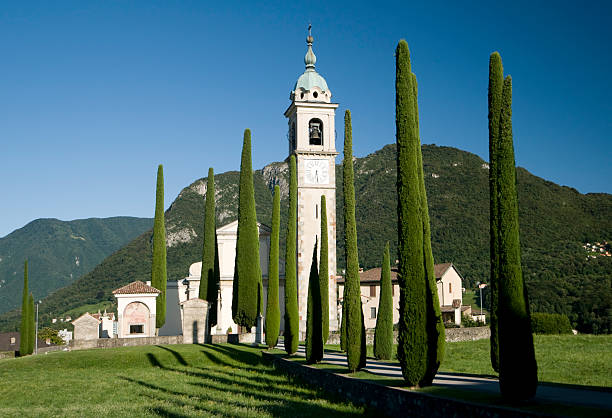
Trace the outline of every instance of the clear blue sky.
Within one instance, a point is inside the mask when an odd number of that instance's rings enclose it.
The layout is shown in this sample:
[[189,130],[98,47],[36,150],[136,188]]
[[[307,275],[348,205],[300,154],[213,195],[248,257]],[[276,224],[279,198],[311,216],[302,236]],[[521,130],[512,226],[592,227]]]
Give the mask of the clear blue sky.
[[593,2],[494,2],[354,2],[267,2],[260,4],[228,2],[129,2],[120,1],[0,2],[0,237],[36,218],[53,217],[65,220],[123,215],[153,217],[156,166],[164,163],[167,208],[184,186],[205,175],[210,165],[218,172],[238,169],[244,127],[253,130],[253,168],[286,158],[286,123],[283,113],[289,104],[289,92],[304,69],[306,26],[312,21],[318,70],[326,79],[336,102],[340,103],[337,119],[338,148],[342,148],[342,115],[348,107],[353,115],[354,153],[361,157],[394,141],[394,48],[401,37],[408,41],[418,82],[422,142],[461,148],[488,159],[487,118],[488,56],[495,49],[501,53],[506,74],[512,74],[514,91],[513,117],[517,164],[546,179],[586,192],[612,192],[610,133],[612,129],[611,78],[612,2]]

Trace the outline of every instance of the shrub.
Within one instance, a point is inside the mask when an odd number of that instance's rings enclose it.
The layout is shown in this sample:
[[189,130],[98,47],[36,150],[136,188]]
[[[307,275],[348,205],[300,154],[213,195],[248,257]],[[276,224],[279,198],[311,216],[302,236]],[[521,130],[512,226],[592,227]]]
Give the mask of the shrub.
[[572,334],[572,328],[569,319],[567,315],[561,314],[539,313],[531,313],[531,320],[532,332],[539,334]]

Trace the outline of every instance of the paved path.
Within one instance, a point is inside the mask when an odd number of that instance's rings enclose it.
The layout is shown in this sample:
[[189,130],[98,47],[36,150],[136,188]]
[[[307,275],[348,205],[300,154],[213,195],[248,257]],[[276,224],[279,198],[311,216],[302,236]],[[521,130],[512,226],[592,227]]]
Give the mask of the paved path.
[[[612,410],[612,392],[572,388],[553,385],[540,384],[537,389],[536,400],[546,402],[580,405]],[[467,390],[474,390],[499,394],[499,384],[497,378],[472,376],[458,373],[438,372],[433,382],[434,386],[446,387]],[[368,357],[365,370],[373,374],[402,379],[400,364],[376,360]],[[346,367],[347,362],[345,353],[330,351],[325,351],[323,362]],[[305,357],[305,346],[299,345],[297,354]],[[279,343],[276,348],[284,349],[283,343]]]

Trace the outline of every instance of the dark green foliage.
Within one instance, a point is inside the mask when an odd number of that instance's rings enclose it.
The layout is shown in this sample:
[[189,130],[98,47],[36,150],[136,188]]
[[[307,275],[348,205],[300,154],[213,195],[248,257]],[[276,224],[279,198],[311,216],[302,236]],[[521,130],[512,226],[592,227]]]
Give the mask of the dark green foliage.
[[259,257],[259,237],[256,214],[251,156],[251,130],[245,129],[244,136],[238,196],[238,222],[234,277],[233,282],[233,296],[232,311],[234,322],[241,326],[249,328],[255,324],[257,316],[261,312],[260,307],[261,271]]
[[536,334],[572,334],[572,330],[569,319],[566,315],[560,314],[538,313],[531,313],[531,322],[532,332]]
[[404,378],[411,386],[431,384],[443,356],[443,345],[444,331],[441,321],[433,271],[433,260],[429,230],[429,226],[419,134],[416,91],[416,79],[411,71],[408,44],[403,40],[398,43],[396,51],[396,125],[397,147],[397,192],[398,248],[400,296],[400,311],[398,345],[398,356]]
[[499,277],[499,235],[498,231],[499,221],[498,205],[499,203],[497,179],[498,174],[497,155],[497,148],[499,141],[500,117],[503,81],[503,69],[500,54],[495,52],[490,55],[489,68],[488,105],[489,137],[489,183],[490,205],[490,280],[489,286],[491,299],[490,308],[490,320],[491,336],[490,340],[491,348],[491,363],[494,370],[499,372],[499,352],[497,324],[497,302],[498,298],[497,289]]
[[219,279],[215,273],[216,235],[215,200],[215,195],[214,172],[212,166],[208,172],[205,211],[204,231],[203,235],[204,239],[203,243],[201,276],[199,291],[199,298],[207,301],[211,304],[210,311],[209,326],[215,326],[217,321],[216,316],[216,306],[218,293]]
[[160,295],[156,299],[156,328],[160,328],[165,324],[166,302],[167,261],[166,258],[166,233],[164,215],[164,188],[163,165],[159,164],[157,175],[156,200],[153,234],[153,251],[151,275],[151,286],[161,291]]
[[[419,184],[421,200],[420,212],[422,220],[423,230],[423,250],[426,285],[427,286],[426,303],[426,309],[428,345],[428,360],[427,373],[421,383],[423,385],[431,385],[441,363],[444,357],[445,347],[445,329],[441,313],[434,269],[434,261],[431,242],[431,231],[427,197],[424,180],[424,174],[420,138],[419,136],[418,144],[416,149],[417,163],[417,168],[419,176]],[[414,102],[414,122],[416,127],[417,135],[420,135],[419,130],[417,82],[415,74],[411,74]]]
[[36,339],[36,333],[35,312],[35,308],[33,295],[34,294],[30,293],[28,299],[28,345],[27,350],[28,350],[27,354],[32,354],[34,352]]
[[94,218],[69,221],[62,221],[55,219],[37,219],[5,236],[0,239],[0,277],[4,280],[0,294],[0,314],[20,307],[23,280],[21,274],[12,274],[23,269],[23,260],[27,259],[36,268],[29,274],[29,289],[40,298],[45,297],[56,290],[69,285],[92,270],[107,257],[138,236],[152,227],[153,219],[122,217],[100,219]]
[[392,285],[390,275],[390,266],[389,243],[387,242],[383,255],[381,270],[381,281],[379,302],[374,341],[374,356],[378,359],[388,360],[392,359],[394,341],[393,334],[393,308]]
[[345,246],[346,270],[343,304],[347,307],[343,309],[346,316],[346,346],[348,367],[351,372],[357,371],[366,365],[364,361],[366,347],[364,343],[365,334],[360,293],[359,267],[355,215],[355,203],[354,180],[352,153],[352,139],[351,116],[349,109],[345,113],[344,151],[343,168],[344,214]]
[[265,322],[266,328],[266,343],[269,348],[274,348],[277,344],[280,328],[279,282],[279,247],[280,225],[280,189],[277,184],[274,188],[274,196],[271,233],[270,242],[269,265],[266,314]]
[[289,161],[289,170],[290,174],[289,183],[289,198],[286,240],[285,265],[285,300],[284,343],[285,349],[288,354],[293,354],[297,351],[299,339],[299,322],[297,298],[297,229],[297,182],[296,159],[295,155],[291,155]]
[[[215,241],[214,264],[214,283],[216,290],[220,289],[220,271],[219,260],[218,241],[216,231],[215,233]],[[209,315],[210,320],[210,324],[215,325],[217,324],[217,311],[218,295],[218,291],[215,297],[213,306],[211,308]]]
[[346,339],[347,341],[346,334],[346,310],[344,302],[344,298],[346,295],[346,287],[344,287],[343,295],[342,312],[341,322],[340,337],[340,347],[342,351],[346,352]]
[[311,364],[320,362],[323,358],[323,349],[322,320],[323,313],[322,308],[319,275],[317,268],[317,244],[315,241],[309,278],[308,290],[307,307],[306,336],[306,361]]
[[321,245],[319,267],[319,275],[321,299],[322,321],[322,326],[323,344],[327,341],[329,334],[329,270],[328,266],[329,260],[329,251],[328,236],[327,217],[326,200],[325,195],[321,195]]
[[504,79],[500,120],[500,141],[497,148],[498,185],[499,201],[498,211],[499,217],[499,265],[498,302],[499,373],[500,390],[505,399],[522,400],[532,398],[535,394],[537,386],[537,369],[526,289],[524,285],[522,273],[519,232],[518,205],[516,190],[516,173],[513,144],[512,125],[512,83],[509,75]]
[[25,355],[29,354],[29,338],[30,334],[29,327],[29,301],[28,296],[29,292],[28,285],[28,263],[27,259],[24,263],[24,279],[23,286],[22,305],[21,312],[20,339],[20,355]]

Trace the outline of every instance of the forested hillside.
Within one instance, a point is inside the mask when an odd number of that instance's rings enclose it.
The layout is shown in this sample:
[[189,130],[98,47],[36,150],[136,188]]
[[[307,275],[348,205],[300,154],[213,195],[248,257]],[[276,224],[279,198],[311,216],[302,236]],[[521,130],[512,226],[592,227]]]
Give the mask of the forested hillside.
[[[582,245],[586,242],[612,240],[612,194],[581,194],[573,189],[556,185],[518,168],[518,186],[522,252],[532,311],[568,313],[575,327],[584,332],[611,332],[612,325],[612,257],[587,258]],[[471,287],[478,281],[487,282],[489,273],[488,198],[488,165],[479,156],[453,148],[424,145],[423,150],[425,178],[431,221],[433,250],[436,263],[453,262],[465,278],[464,287]],[[385,241],[390,240],[392,255],[396,250],[396,205],[395,182],[396,174],[395,144],[355,161],[356,216],[358,232],[359,261],[366,268],[378,266]],[[145,233],[112,255],[83,278],[47,298],[41,308],[46,319],[75,307],[112,299],[111,290],[132,280],[149,280],[151,256],[151,231]],[[206,179],[200,179],[183,189],[166,213],[168,244],[168,269],[169,281],[187,276],[189,265],[200,259]],[[288,183],[287,163],[273,163],[255,172],[254,178],[258,220],[270,224],[273,186],[279,183],[282,193],[281,235],[285,232]],[[238,172],[226,172],[215,176],[218,226],[224,225],[237,218]],[[336,167],[337,191],[337,256],[339,273],[344,266],[341,168],[340,164]],[[14,311],[0,317],[0,330],[15,329],[19,314]]]
[[36,299],[43,298],[53,291],[66,286],[90,271],[109,255],[151,227],[152,219],[128,217],[114,217],[102,219],[95,218],[70,221],[62,221],[55,219],[38,219],[0,239],[0,314],[20,306],[23,281],[23,266],[25,259],[29,260],[29,287]]

